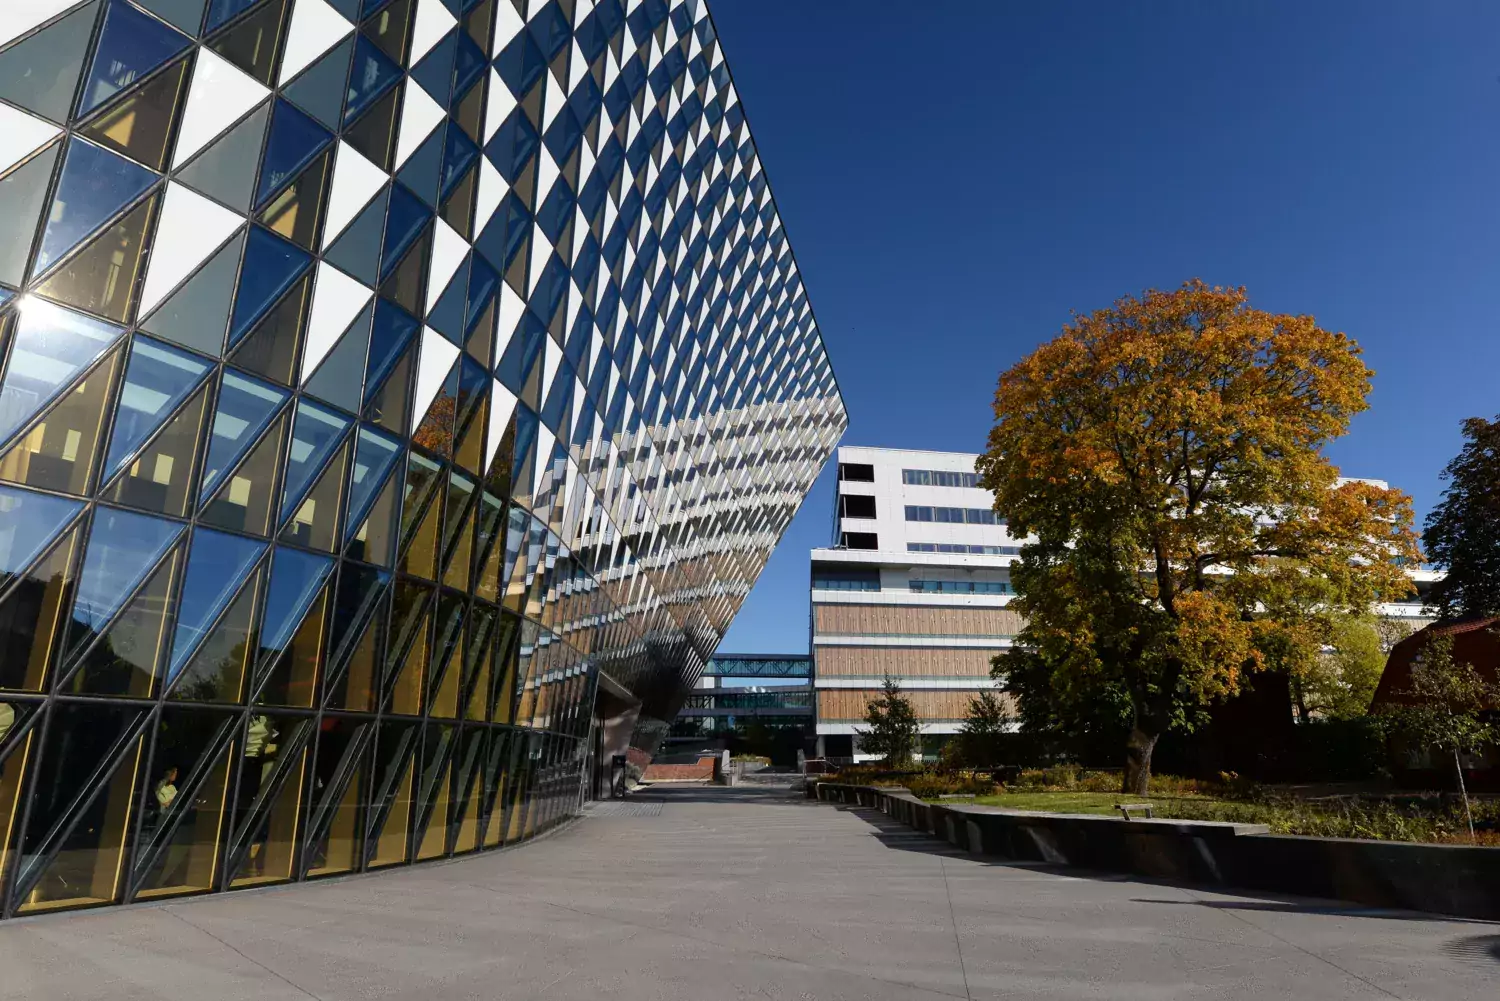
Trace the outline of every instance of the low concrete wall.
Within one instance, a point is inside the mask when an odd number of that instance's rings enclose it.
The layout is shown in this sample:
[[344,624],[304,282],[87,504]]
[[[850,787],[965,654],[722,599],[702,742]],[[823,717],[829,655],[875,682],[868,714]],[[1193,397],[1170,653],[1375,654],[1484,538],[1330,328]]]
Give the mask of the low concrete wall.
[[1500,921],[1500,849],[1475,847],[1272,835],[1265,826],[1172,820],[1131,820],[1102,816],[1040,813],[923,802],[904,789],[848,785],[824,781],[809,784],[808,795],[821,801],[866,806],[975,854],[1133,874],[1232,889],[1328,898],[1366,905]]

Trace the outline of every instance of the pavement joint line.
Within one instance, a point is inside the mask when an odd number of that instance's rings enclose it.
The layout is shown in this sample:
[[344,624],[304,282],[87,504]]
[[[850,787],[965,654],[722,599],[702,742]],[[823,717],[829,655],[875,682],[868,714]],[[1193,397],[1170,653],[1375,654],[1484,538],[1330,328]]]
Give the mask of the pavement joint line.
[[945,866],[945,859],[940,854],[938,861],[950,914],[950,923],[953,931],[956,950],[965,991],[965,995],[968,1001],[974,1001],[967,975],[962,949],[961,939],[957,923],[955,907]]
[[190,920],[169,907],[164,907],[163,912],[212,939],[253,965],[263,970],[314,1001],[325,1001],[322,997],[296,983],[275,969],[252,957],[214,933]]

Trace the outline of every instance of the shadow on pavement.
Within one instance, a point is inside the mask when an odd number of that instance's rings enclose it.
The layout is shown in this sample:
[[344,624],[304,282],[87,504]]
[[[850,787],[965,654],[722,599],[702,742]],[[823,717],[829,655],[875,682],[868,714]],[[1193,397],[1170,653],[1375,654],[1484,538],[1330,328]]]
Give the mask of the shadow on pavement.
[[1444,945],[1444,953],[1454,958],[1467,961],[1488,961],[1500,963],[1500,935],[1485,935],[1459,939]]
[[815,801],[808,800],[802,790],[787,785],[745,784],[731,787],[702,784],[656,784],[640,786],[628,798],[637,801],[649,800],[666,804],[709,803],[721,805],[737,805],[818,806]]

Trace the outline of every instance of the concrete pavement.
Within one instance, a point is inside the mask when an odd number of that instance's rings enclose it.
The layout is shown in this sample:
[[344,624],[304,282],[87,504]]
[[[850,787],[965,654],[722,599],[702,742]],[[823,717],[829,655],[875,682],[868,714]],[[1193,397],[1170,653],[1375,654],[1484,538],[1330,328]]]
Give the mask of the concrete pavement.
[[153,999],[276,1001],[283,999],[511,999],[643,1001],[1072,998],[1487,999],[1500,997],[1500,926],[1361,910],[1316,901],[1249,898],[1109,876],[1097,877],[977,860],[867,812],[813,804],[783,789],[679,787],[653,789],[624,804],[608,804],[561,832],[515,850],[366,877],[0,924],[0,1000]]

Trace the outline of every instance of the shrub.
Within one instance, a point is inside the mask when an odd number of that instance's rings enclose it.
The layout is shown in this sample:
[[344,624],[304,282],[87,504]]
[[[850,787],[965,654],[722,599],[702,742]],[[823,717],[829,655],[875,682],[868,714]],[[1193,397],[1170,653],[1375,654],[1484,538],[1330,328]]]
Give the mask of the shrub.
[[996,791],[996,786],[987,774],[943,773],[931,772],[910,778],[903,784],[917,798],[930,799],[946,795],[990,795]]

